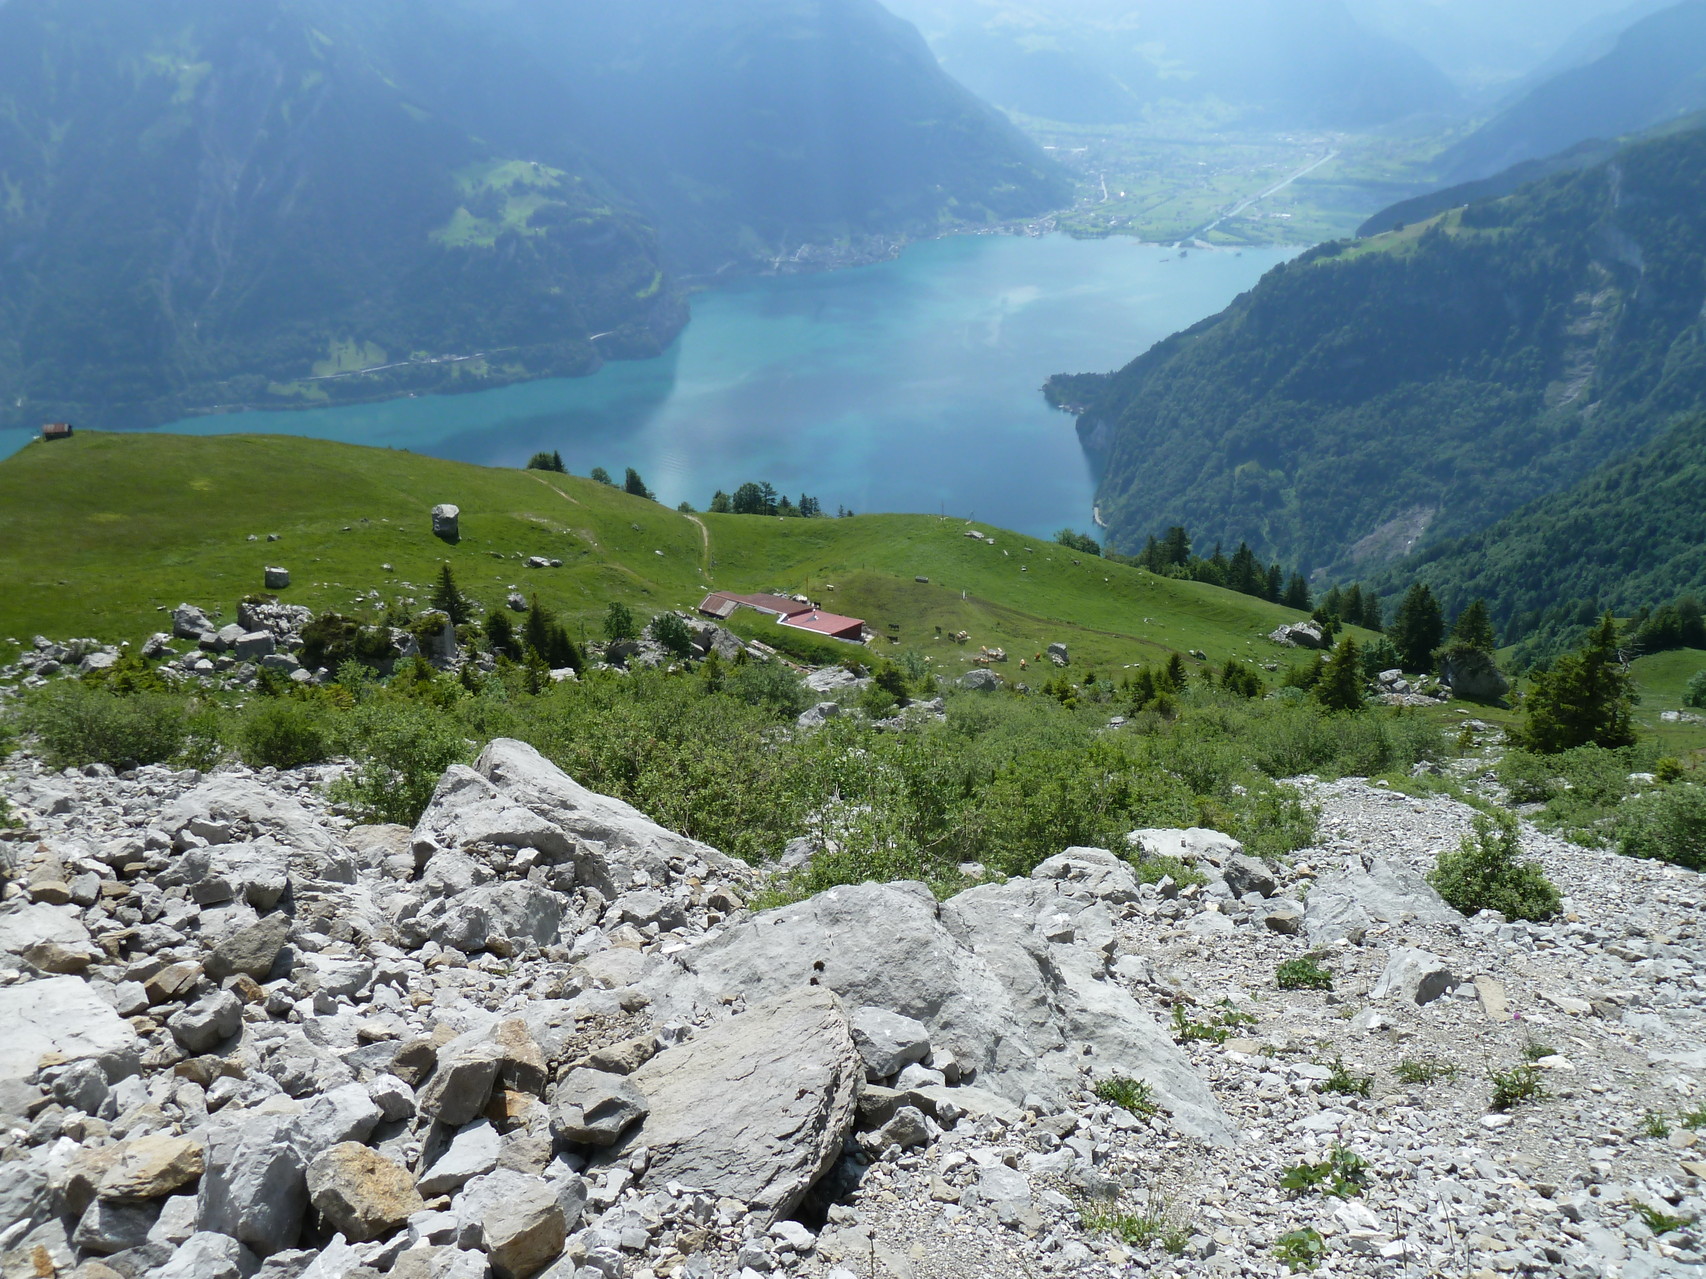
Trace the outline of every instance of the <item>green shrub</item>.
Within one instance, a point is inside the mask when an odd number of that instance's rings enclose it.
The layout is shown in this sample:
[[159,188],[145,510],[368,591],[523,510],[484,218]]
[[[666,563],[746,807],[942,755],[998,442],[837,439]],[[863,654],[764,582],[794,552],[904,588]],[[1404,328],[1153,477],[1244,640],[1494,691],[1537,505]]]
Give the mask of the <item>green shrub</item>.
[[1093,1092],[1099,1099],[1142,1117],[1152,1117],[1162,1112],[1155,1100],[1152,1086],[1144,1081],[1125,1076],[1114,1076],[1099,1081],[1094,1085]]
[[235,726],[235,744],[240,756],[249,766],[288,769],[325,761],[334,753],[334,736],[329,717],[323,707],[292,698],[259,698],[249,704]]
[[35,735],[42,758],[54,769],[100,763],[122,770],[172,759],[184,744],[187,732],[185,700],[168,694],[146,693],[124,696],[76,681],[62,681],[39,691],[26,702],[21,721]]
[[1463,914],[1471,916],[1483,910],[1497,911],[1509,918],[1541,922],[1555,916],[1561,908],[1561,895],[1536,862],[1519,860],[1519,830],[1515,818],[1501,812],[1492,818],[1480,814],[1474,820],[1474,833],[1464,837],[1458,850],[1441,852],[1435,869],[1427,879],[1448,903]]
[[1322,1235],[1313,1228],[1305,1227],[1280,1236],[1274,1249],[1276,1258],[1291,1271],[1312,1270],[1319,1266],[1327,1254],[1327,1245]]
[[1281,962],[1276,969],[1276,983],[1281,990],[1313,989],[1329,991],[1333,989],[1333,977],[1330,971],[1319,966],[1312,958],[1304,957]]
[[1699,1130],[1706,1127],[1706,1103],[1703,1103],[1690,1112],[1685,1112],[1680,1118],[1680,1123],[1685,1127],[1691,1130]]
[[1706,670],[1702,670],[1693,674],[1686,683],[1683,701],[1685,706],[1696,708],[1706,708]]
[[1332,1197],[1347,1198],[1354,1197],[1367,1187],[1369,1165],[1361,1156],[1341,1145],[1334,1144],[1327,1160],[1316,1163],[1302,1163],[1288,1167],[1280,1178],[1280,1187],[1295,1196],[1313,1192]]
[[356,761],[354,769],[330,788],[331,798],[350,807],[362,821],[414,826],[429,803],[443,770],[468,758],[468,746],[453,722],[429,705],[399,700],[378,700],[355,708],[343,726],[343,748]]
[[1488,1075],[1493,1086],[1491,1106],[1494,1111],[1507,1111],[1519,1105],[1544,1099],[1548,1094],[1542,1081],[1542,1073],[1538,1067],[1530,1064],[1521,1064],[1504,1071],[1493,1070]]
[[1365,1097],[1370,1096],[1374,1079],[1374,1075],[1359,1075],[1349,1070],[1341,1057],[1335,1057],[1329,1068],[1329,1076],[1321,1085],[1321,1091]]
[[1635,1203],[1634,1208],[1650,1231],[1657,1236],[1679,1231],[1693,1224],[1695,1218],[1674,1216],[1644,1203]]
[[753,661],[737,667],[726,679],[723,686],[725,692],[751,705],[764,707],[779,717],[791,718],[803,712],[810,703],[810,695],[796,675],[782,661]]
[[694,647],[692,634],[686,622],[674,612],[667,612],[654,617],[649,625],[650,636],[664,648],[678,658],[686,658],[692,655]]
[[1671,1129],[1668,1121],[1663,1114],[1652,1111],[1646,1111],[1643,1116],[1641,1123],[1641,1130],[1644,1136],[1656,1139],[1665,1139],[1671,1135]]
[[1562,790],[1562,780],[1558,772],[1557,758],[1513,748],[1507,751],[1495,767],[1495,776],[1514,803],[1545,803],[1556,797]]
[[1412,1085],[1427,1085],[1440,1080],[1450,1080],[1458,1075],[1459,1069],[1456,1065],[1431,1057],[1403,1058],[1394,1070],[1394,1076],[1402,1083]]
[[1699,871],[1706,870],[1706,788],[1692,784],[1674,785],[1625,801],[1618,811],[1616,823],[1619,850],[1625,855],[1659,860]]

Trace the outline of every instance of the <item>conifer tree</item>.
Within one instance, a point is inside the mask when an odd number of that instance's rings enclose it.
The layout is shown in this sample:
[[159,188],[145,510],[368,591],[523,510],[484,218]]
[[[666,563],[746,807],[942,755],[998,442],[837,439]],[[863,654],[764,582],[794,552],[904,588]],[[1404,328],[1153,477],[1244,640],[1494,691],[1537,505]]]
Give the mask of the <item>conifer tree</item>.
[[1300,574],[1292,573],[1289,578],[1284,591],[1283,602],[1287,607],[1301,611],[1311,611],[1312,601],[1307,582]]
[[1329,710],[1348,711],[1361,709],[1365,703],[1361,655],[1360,650],[1354,639],[1347,636],[1338,646],[1322,668],[1320,676],[1312,691],[1314,698]]
[[1190,560],[1191,543],[1187,530],[1179,525],[1169,528],[1160,545],[1160,556],[1163,567],[1184,566]]
[[1493,652],[1497,647],[1496,637],[1485,601],[1478,598],[1468,605],[1457,617],[1451,632],[1451,643],[1486,652]]
[[1406,593],[1393,620],[1391,637],[1398,651],[1403,669],[1414,674],[1431,670],[1434,650],[1439,647],[1444,631],[1442,615],[1436,599],[1425,584],[1417,583]]
[[448,615],[455,626],[466,625],[473,618],[473,604],[458,590],[450,564],[443,562],[431,599],[433,608]]
[[487,617],[485,627],[487,641],[491,650],[495,655],[511,660],[517,660],[520,655],[520,649],[516,641],[513,624],[507,613],[501,610],[494,610]]
[[1170,657],[1165,670],[1164,684],[1167,691],[1178,692],[1184,688],[1187,678],[1187,674],[1182,655],[1175,651]]
[[1587,745],[1616,748],[1634,744],[1633,707],[1638,699],[1630,676],[1624,668],[1618,650],[1618,632],[1615,620],[1608,611],[1577,652],[1558,657],[1549,670],[1536,674],[1526,702],[1527,719],[1520,736],[1525,748],[1541,753],[1555,753]]

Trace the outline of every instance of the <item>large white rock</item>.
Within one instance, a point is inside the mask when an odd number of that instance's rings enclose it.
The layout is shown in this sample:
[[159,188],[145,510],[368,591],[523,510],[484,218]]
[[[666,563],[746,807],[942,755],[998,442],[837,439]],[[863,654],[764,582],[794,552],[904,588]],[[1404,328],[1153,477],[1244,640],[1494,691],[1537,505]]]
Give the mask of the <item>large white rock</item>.
[[0,1083],[22,1083],[32,1078],[44,1057],[52,1056],[71,1060],[90,1059],[98,1061],[111,1082],[137,1073],[144,1045],[132,1027],[84,981],[75,977],[57,977],[0,988]]
[[1343,939],[1379,923],[1415,922],[1433,925],[1452,925],[1463,920],[1420,875],[1380,858],[1348,858],[1344,868],[1325,875],[1308,891],[1304,925],[1310,942],[1317,945]]
[[1242,843],[1224,833],[1204,828],[1181,829],[1141,829],[1130,832],[1126,838],[1133,847],[1150,856],[1167,856],[1185,862],[1206,861],[1216,866],[1243,852]]
[[1127,883],[1100,857],[1086,859],[1076,872],[1058,865],[1037,871],[1043,878],[973,888],[940,905],[922,884],[867,884],[835,888],[801,903],[761,914],[676,957],[680,967],[642,980],[660,1015],[684,1021],[713,1008],[724,995],[743,991],[748,999],[769,998],[817,985],[838,993],[850,1007],[878,1006],[927,1026],[933,1049],[948,1051],[980,1087],[1020,1103],[1029,1092],[1062,1104],[1082,1086],[1084,1064],[1103,1074],[1123,1074],[1149,1082],[1183,1128],[1213,1140],[1230,1139],[1233,1127],[1169,1036],[1107,972],[1114,930],[1108,906],[1095,895],[1097,887],[1122,896]]
[[1429,1003],[1453,990],[1459,983],[1446,961],[1430,952],[1414,948],[1399,948],[1391,952],[1382,975],[1371,996],[1376,999],[1395,997],[1420,1005]]
[[672,860],[687,866],[700,865],[729,875],[742,868],[715,849],[661,827],[625,802],[587,790],[523,742],[500,738],[487,745],[471,770],[458,767],[447,771],[432,802],[416,829],[416,838],[449,849],[488,844],[504,847],[533,847],[560,861],[574,861],[578,880],[612,898],[632,888],[667,882]]
[[247,777],[218,774],[167,805],[160,814],[158,824],[182,844],[196,842],[184,838],[189,835],[211,844],[236,843],[268,836],[288,852],[291,871],[310,877],[351,883],[354,878],[354,857],[343,841],[296,800]]
[[87,951],[91,945],[91,936],[78,918],[79,911],[73,907],[15,901],[0,910],[0,950],[16,955],[39,943],[55,943],[69,948]]
[[647,1185],[662,1187],[673,1181],[748,1203],[767,1224],[787,1216],[840,1153],[853,1120],[864,1071],[839,999],[825,989],[805,987],[762,1002],[648,1061],[629,1077],[650,1104],[649,1114],[603,1160],[624,1165],[634,1147],[648,1149]]
[[198,1230],[233,1237],[263,1257],[295,1245],[309,1201],[305,1173],[307,1162],[298,1134],[299,1113],[249,1113],[215,1117],[208,1131],[205,1170],[199,1191]]

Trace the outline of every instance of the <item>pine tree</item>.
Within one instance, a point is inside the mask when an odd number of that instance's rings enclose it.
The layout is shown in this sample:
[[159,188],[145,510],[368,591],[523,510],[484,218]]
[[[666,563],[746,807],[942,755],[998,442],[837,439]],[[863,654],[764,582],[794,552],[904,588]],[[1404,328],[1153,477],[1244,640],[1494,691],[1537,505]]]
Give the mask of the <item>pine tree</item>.
[[1366,590],[1363,595],[1360,625],[1366,629],[1378,632],[1384,631],[1385,626],[1381,602],[1373,590]]
[[1266,581],[1264,585],[1263,598],[1271,602],[1280,602],[1285,592],[1285,577],[1281,566],[1276,562],[1267,569]]
[[625,476],[624,489],[628,494],[649,499],[655,499],[655,495],[645,484],[638,471],[632,467],[627,467]]
[[1312,600],[1306,579],[1299,574],[1292,573],[1286,585],[1283,596],[1283,602],[1286,607],[1306,612],[1312,609]]
[[1497,647],[1496,637],[1485,601],[1478,598],[1473,601],[1458,615],[1451,632],[1451,643],[1486,652],[1493,652]]
[[1632,710],[1638,698],[1618,651],[1618,632],[1615,620],[1608,611],[1590,633],[1580,650],[1557,659],[1549,670],[1536,674],[1526,702],[1527,721],[1520,733],[1523,746],[1540,753],[1555,753],[1586,745],[1614,748],[1632,745],[1636,740]]
[[1175,651],[1169,658],[1161,683],[1166,691],[1177,692],[1184,688],[1187,678],[1187,674],[1182,655]]
[[1344,621],[1344,594],[1340,588],[1335,585],[1322,600],[1318,611],[1322,616]]
[[487,616],[485,627],[486,636],[489,647],[495,655],[511,660],[516,660],[520,655],[520,649],[516,642],[512,620],[505,611],[495,610]]
[[455,626],[466,625],[473,618],[473,604],[458,590],[451,566],[443,562],[431,599],[433,608],[448,615]]
[[636,624],[631,611],[621,602],[612,602],[608,608],[604,624],[604,629],[607,641],[615,643],[636,638],[638,633]]
[[1399,653],[1402,669],[1412,673],[1431,671],[1434,652],[1440,645],[1444,632],[1442,615],[1436,599],[1425,584],[1418,583],[1412,586],[1403,599],[1391,625],[1391,637]]
[[1354,639],[1347,636],[1336,648],[1321,670],[1320,676],[1311,693],[1327,710],[1340,711],[1360,710],[1364,705],[1363,676],[1360,650]]
[[1160,545],[1160,559],[1163,567],[1177,567],[1186,565],[1190,559],[1191,541],[1185,528],[1177,525],[1168,529]]

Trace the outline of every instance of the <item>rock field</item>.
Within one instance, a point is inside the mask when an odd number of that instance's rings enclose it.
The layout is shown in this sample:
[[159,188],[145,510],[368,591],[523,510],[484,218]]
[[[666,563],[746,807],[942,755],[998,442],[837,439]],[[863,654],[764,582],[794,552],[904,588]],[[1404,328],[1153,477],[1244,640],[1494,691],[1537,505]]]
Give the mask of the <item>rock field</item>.
[[[1297,782],[1321,808],[1320,846],[1268,866],[1213,831],[1134,831],[1132,845],[1193,861],[1206,884],[1139,884],[1129,863],[1104,850],[1064,849],[1024,880],[977,884],[939,904],[921,884],[857,885],[754,914],[763,875],[579,786],[522,743],[493,741],[473,767],[450,768],[417,828],[350,826],[320,795],[337,769],[51,773],[22,754],[0,769],[0,790],[24,824],[0,844],[11,871],[0,913],[0,1279],[533,1279],[846,1279],[1283,1274],[1282,1241],[1299,1272],[1367,1276],[1694,1276],[1706,1268],[1706,913],[1698,874],[1573,846],[1525,828],[1523,842],[1565,894],[1565,914],[1545,926],[1454,913],[1421,877],[1470,826],[1471,808],[1358,782]],[[1332,988],[1279,989],[1276,966],[1311,957]],[[1492,1071],[1539,1095],[1494,1110]]]

